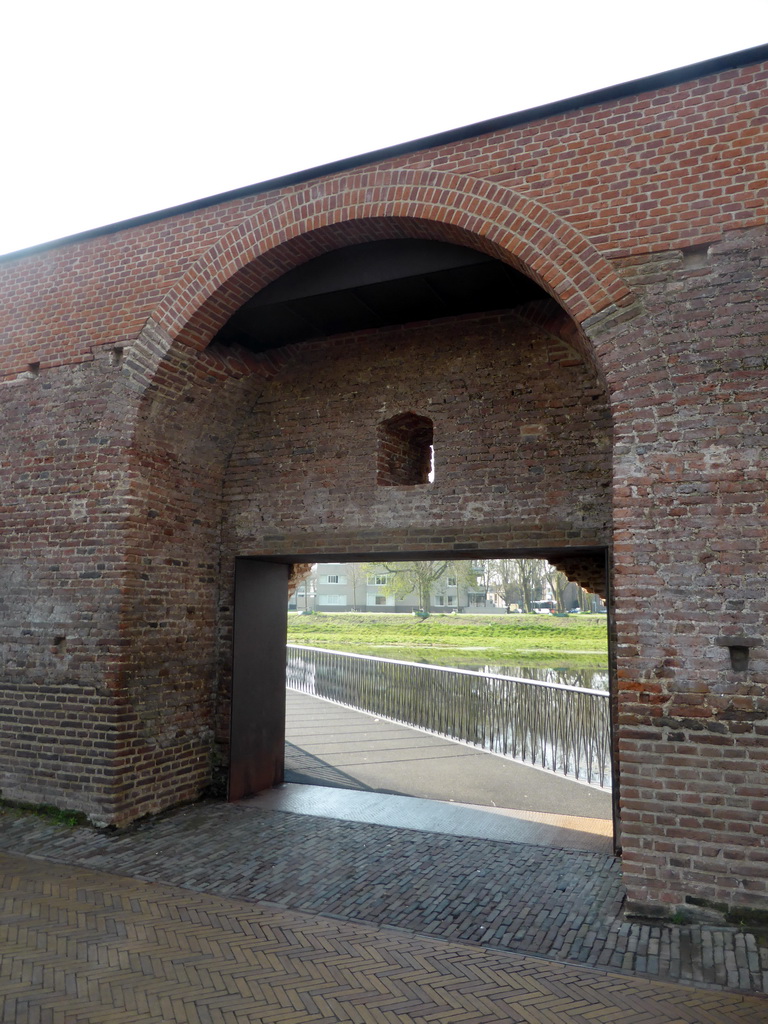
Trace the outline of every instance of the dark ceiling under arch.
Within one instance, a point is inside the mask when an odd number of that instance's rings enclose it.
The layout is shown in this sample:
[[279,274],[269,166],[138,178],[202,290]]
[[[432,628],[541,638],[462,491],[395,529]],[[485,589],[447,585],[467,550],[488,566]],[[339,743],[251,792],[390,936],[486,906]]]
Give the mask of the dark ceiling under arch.
[[332,251],[315,258],[289,272],[257,293],[233,314],[214,340],[221,345],[238,345],[257,353],[340,333],[494,310],[509,310],[534,300],[550,298],[537,284],[509,266],[482,253],[463,246],[429,240],[401,239],[358,244]]

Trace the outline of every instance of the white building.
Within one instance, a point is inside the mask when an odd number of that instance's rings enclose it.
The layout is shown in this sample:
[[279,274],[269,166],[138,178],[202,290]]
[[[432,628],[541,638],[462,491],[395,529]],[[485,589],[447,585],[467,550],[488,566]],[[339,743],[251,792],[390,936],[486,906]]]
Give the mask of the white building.
[[[413,612],[419,609],[419,598],[416,590],[402,597],[396,597],[390,592],[388,574],[383,570],[374,570],[361,563],[326,563],[315,566],[310,576],[300,584],[289,603],[289,610],[306,611]],[[434,584],[429,611],[433,613],[464,612],[496,614],[499,610],[483,587],[466,583],[449,571]]]

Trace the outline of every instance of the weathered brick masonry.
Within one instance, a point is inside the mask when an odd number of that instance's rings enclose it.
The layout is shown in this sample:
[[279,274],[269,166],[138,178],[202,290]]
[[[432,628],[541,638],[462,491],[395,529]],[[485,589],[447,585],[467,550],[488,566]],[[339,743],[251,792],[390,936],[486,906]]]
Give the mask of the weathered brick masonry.
[[[236,557],[377,552],[556,551],[578,569],[582,551],[611,550],[623,862],[631,907],[659,914],[702,903],[768,910],[768,700],[766,694],[768,364],[766,311],[768,147],[765,52],[754,52],[673,76],[365,160],[6,258],[0,265],[4,312],[0,367],[2,406],[2,682],[0,774],[3,797],[81,808],[95,821],[119,824],[200,795],[227,759],[233,564]],[[256,353],[220,343],[216,332],[258,290],[316,255],[360,242],[411,238],[453,242],[492,256],[532,279],[546,292],[526,306],[345,334]],[[435,483],[406,486],[377,482],[383,424],[406,413],[433,424]],[[749,651],[748,665],[731,660],[729,641]]]

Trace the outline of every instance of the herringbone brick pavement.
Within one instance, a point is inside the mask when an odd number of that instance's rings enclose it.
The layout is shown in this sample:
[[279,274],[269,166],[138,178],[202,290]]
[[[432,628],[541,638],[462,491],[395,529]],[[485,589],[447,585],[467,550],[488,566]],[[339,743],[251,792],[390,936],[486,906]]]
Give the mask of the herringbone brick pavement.
[[260,810],[249,802],[234,804],[212,802],[193,805],[145,822],[124,833],[62,827],[42,819],[0,808],[0,850],[243,900],[266,901],[303,912],[329,915],[377,926],[392,926],[445,939],[596,967],[749,991],[768,992],[768,948],[755,934],[721,926],[654,924],[624,921],[622,914],[623,893],[617,859],[595,854],[421,832],[376,825]]
[[421,1024],[613,1024],[759,1024],[768,1020],[768,1001],[760,997],[711,991],[622,976],[351,922],[346,922],[28,858],[0,855],[0,882],[3,898],[0,920],[0,1004],[3,1024],[237,1024],[251,1022],[291,1024],[395,1024],[412,1021]]

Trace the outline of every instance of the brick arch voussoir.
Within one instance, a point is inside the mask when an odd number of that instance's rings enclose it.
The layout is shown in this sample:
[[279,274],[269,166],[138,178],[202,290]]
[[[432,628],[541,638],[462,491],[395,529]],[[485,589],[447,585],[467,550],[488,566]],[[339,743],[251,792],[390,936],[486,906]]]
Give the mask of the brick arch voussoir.
[[396,237],[425,237],[468,245],[510,264],[542,285],[579,325],[611,305],[626,305],[632,297],[626,284],[585,236],[539,202],[492,182],[436,171],[361,172],[319,182],[282,195],[219,240],[189,271],[156,310],[152,320],[180,344],[202,351],[231,314],[258,290],[287,271],[328,250],[360,242]]

